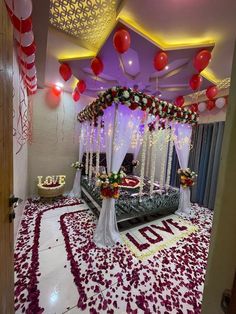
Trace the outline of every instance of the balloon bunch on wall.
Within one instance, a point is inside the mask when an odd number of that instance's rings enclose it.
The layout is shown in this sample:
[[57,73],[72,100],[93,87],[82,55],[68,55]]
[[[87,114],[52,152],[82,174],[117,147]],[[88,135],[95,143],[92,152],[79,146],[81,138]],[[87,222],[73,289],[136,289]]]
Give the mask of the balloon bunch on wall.
[[227,97],[220,97],[214,100],[209,100],[206,102],[200,102],[198,105],[198,110],[199,112],[203,112],[207,110],[210,111],[214,109],[215,108],[221,109],[224,108],[227,103]]
[[[197,73],[193,74],[189,81],[189,85],[193,92],[199,91],[200,88],[203,80],[201,75],[200,74],[208,65],[210,61],[212,56],[210,51],[203,49],[196,54],[193,60],[193,65]],[[182,96],[178,96],[175,101],[175,105],[179,106],[180,107],[184,105],[184,97]],[[196,103],[193,109],[196,110]]]
[[34,36],[32,28],[32,20],[31,16],[32,12],[32,0],[5,0],[6,7],[10,18],[14,28],[14,37],[16,41],[17,45],[17,51],[19,62],[20,67],[23,79],[28,91],[28,94],[34,94],[37,90],[37,80],[35,62],[35,58],[36,46],[34,40]]

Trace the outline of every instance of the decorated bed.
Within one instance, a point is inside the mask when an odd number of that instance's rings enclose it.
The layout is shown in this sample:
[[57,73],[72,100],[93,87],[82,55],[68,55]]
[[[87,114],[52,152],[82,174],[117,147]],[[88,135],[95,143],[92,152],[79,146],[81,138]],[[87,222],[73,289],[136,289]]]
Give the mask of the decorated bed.
[[[149,194],[150,186],[150,179],[144,178],[143,196],[141,202],[139,198],[139,184],[136,183],[140,181],[136,176],[128,175],[125,179],[130,184],[125,186],[120,187],[120,195],[115,204],[115,210],[117,222],[146,215],[156,214],[165,215],[170,214],[174,212],[178,209],[179,199],[179,189],[170,187],[169,187],[166,192],[163,188],[161,192],[158,184],[154,185],[154,192],[151,198]],[[86,176],[82,176],[81,180],[82,196],[87,202],[90,208],[94,210],[98,215],[101,210],[102,206],[102,198],[100,192],[100,188],[96,186],[96,178],[92,178],[91,183]],[[135,185],[131,185],[133,181]]]
[[[126,219],[155,213],[164,214],[172,213],[175,211],[188,213],[190,209],[190,187],[194,180],[194,172],[187,168],[191,141],[192,125],[197,124],[198,114],[186,108],[182,108],[153,96],[147,95],[131,88],[117,86],[102,92],[97,99],[82,110],[78,115],[80,126],[79,159],[76,165],[78,165],[73,188],[72,195],[81,196],[81,187],[83,197],[89,202],[90,206],[96,208],[99,214],[99,219],[94,235],[94,241],[97,246],[112,246],[121,241],[116,221],[121,221]],[[181,169],[179,172],[181,185],[180,190],[170,187],[170,179],[173,150],[174,145],[176,150]],[[123,172],[122,164],[128,151],[133,153],[133,165],[137,165],[137,155],[140,160],[139,177],[125,176]],[[100,169],[101,152],[105,152],[106,160],[106,167]],[[158,177],[156,167],[160,167]]]

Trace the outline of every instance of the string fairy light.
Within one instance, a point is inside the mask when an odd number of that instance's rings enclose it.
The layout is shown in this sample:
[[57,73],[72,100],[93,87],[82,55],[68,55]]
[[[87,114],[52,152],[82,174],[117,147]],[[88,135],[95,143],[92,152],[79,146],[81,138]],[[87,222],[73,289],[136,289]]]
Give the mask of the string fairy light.
[[87,121],[86,136],[86,153],[85,168],[85,173],[86,177],[88,177],[88,173],[89,161],[89,135],[90,137],[89,132],[90,134],[89,130],[90,131],[89,127],[89,123]]
[[89,184],[91,184],[92,173],[93,161],[93,148],[94,132],[94,122],[92,122],[90,136],[89,144],[90,150],[89,166]]
[[168,134],[166,131],[167,130],[163,130],[161,131],[164,136],[164,138],[162,142],[161,149],[162,153],[161,160],[161,165],[160,182],[160,192],[162,195],[162,190],[164,186],[165,179],[166,175],[165,177],[166,166],[167,152]]
[[173,154],[174,142],[173,135],[173,131],[171,127],[169,127],[169,145],[168,162],[167,168],[166,185],[168,189],[170,186],[170,180],[172,164]]
[[140,203],[141,202],[142,192],[143,194],[144,178],[145,167],[146,151],[147,146],[148,130],[148,115],[146,115],[146,118],[144,128],[144,132],[142,148],[141,163],[140,180],[139,198]]
[[156,165],[157,149],[160,136],[160,132],[158,128],[159,124],[159,123],[157,120],[156,126],[156,130],[154,131],[153,140],[152,150],[151,157],[151,163],[150,186],[150,196],[153,194],[154,186],[155,175]]
[[98,122],[97,131],[97,144],[96,159],[96,173],[99,173],[100,157],[100,153],[101,137],[101,121],[99,118]]

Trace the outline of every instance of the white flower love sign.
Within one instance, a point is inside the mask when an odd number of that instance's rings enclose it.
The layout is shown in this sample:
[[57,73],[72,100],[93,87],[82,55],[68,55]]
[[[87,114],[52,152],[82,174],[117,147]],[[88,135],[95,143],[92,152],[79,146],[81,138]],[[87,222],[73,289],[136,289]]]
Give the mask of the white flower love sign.
[[37,177],[38,179],[38,184],[39,186],[43,186],[58,185],[56,184],[60,185],[64,185],[65,184],[65,180],[66,176],[64,175],[56,175],[54,176],[47,176],[46,175],[45,180],[43,176],[39,176]]

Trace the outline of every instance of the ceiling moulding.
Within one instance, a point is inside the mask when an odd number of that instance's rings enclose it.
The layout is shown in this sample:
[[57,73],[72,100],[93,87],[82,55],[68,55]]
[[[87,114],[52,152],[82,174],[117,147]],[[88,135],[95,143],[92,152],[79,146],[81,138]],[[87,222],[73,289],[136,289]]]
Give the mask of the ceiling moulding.
[[[206,95],[206,90],[203,90],[196,93],[193,93],[185,96],[185,102],[184,106],[187,106],[194,103],[208,100],[207,96]],[[217,84],[216,84],[219,90],[217,96],[217,98],[230,95],[229,94],[230,80],[230,78],[226,78]]]
[[70,37],[75,38],[78,44],[79,45],[93,51],[97,51],[113,28],[116,22],[116,18],[122,8],[123,2],[122,0],[99,0],[101,1],[93,0],[50,0],[50,7],[49,20],[51,25],[57,29],[65,33]]

